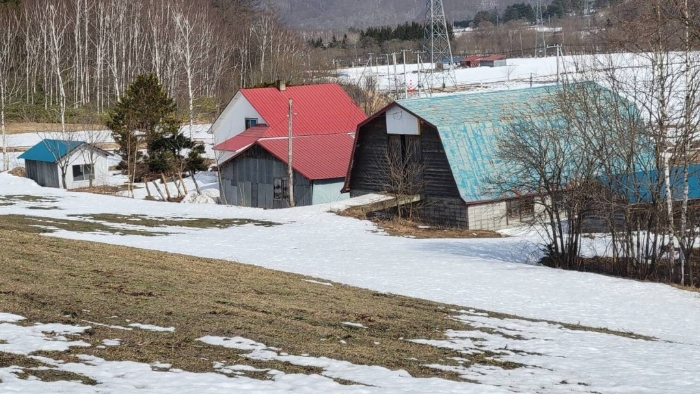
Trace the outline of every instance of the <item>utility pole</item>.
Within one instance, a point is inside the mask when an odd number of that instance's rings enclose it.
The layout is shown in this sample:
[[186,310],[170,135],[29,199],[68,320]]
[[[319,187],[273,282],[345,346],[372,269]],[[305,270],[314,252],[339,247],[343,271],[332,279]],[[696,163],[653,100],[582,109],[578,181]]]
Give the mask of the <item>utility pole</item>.
[[391,94],[391,71],[389,58],[389,54],[384,54],[382,55],[386,56],[386,62],[385,64],[387,72],[388,88],[389,93]]
[[555,48],[556,50],[557,71],[557,84],[560,84],[561,82],[560,60],[561,56],[561,44],[554,44],[556,45],[547,46],[547,48]]
[[543,16],[543,11],[542,0],[537,0],[536,7],[536,30],[535,35],[536,39],[535,48],[535,58],[538,58],[538,53],[541,49],[543,52],[545,58],[547,49]]
[[289,207],[295,207],[294,192],[293,159],[293,101],[290,97],[289,102],[288,125],[288,180],[289,202]]
[[395,96],[398,100],[399,95],[398,82],[397,63],[397,59],[395,51],[394,53],[392,53],[393,62],[394,70],[394,82]]
[[404,98],[408,100],[408,82],[407,78],[406,57],[406,53],[408,50],[403,49],[405,50],[402,50],[403,58],[403,64],[404,84]]
[[418,68],[417,81],[417,87],[418,97],[421,97],[421,94],[420,94],[422,86],[421,76],[422,68],[422,60],[420,55],[420,51],[416,54],[417,56],[417,64]]

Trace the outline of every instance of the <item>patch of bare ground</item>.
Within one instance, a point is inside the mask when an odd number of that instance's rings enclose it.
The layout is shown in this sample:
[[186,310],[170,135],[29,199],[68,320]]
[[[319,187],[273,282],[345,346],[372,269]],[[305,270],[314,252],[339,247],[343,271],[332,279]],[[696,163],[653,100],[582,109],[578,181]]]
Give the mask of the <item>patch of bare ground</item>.
[[[6,132],[9,134],[34,133],[61,132],[62,128],[61,123],[45,123],[23,122],[12,122],[6,124]],[[104,130],[107,128],[103,125],[97,124],[67,124],[66,127],[67,131],[100,130]]]
[[503,236],[495,231],[479,230],[471,230],[456,228],[450,228],[437,226],[433,226],[414,221],[394,219],[386,220],[376,218],[371,220],[386,232],[391,235],[417,238],[421,239],[436,238],[500,238]]
[[51,366],[41,362],[33,358],[27,356],[0,352],[0,368],[14,367],[19,367],[24,370],[16,375],[22,379],[26,379],[33,377],[46,382],[61,381],[79,381],[84,384],[93,385],[98,383],[90,378],[82,375],[70,372],[57,370]]
[[25,167],[16,167],[11,170],[8,173],[15,176],[24,178],[25,176],[26,178],[26,171]]
[[104,185],[102,186],[97,186],[82,188],[72,189],[71,192],[79,192],[96,194],[109,195],[116,195],[118,192],[128,190],[127,185],[117,186]]
[[277,223],[266,221],[247,219],[225,219],[203,218],[162,217],[157,217],[142,215],[101,214],[91,214],[89,215],[68,215],[73,217],[112,224],[137,225],[151,228],[173,226],[204,229],[207,228],[225,228],[244,225],[250,225],[268,227],[278,225]]
[[413,220],[399,219],[394,216],[385,217],[377,215],[373,215],[364,207],[350,207],[350,208],[336,212],[337,214],[362,220],[369,220],[374,223],[388,234],[394,236],[410,237],[422,239],[437,238],[500,238],[504,236],[499,233],[493,231],[481,230],[469,230],[465,229],[436,226]]
[[[20,231],[38,234],[49,234],[61,230],[85,233],[100,233],[122,235],[157,236],[166,235],[168,233],[136,229],[132,229],[118,228],[101,223],[82,220],[71,220],[23,215],[0,215],[0,230]],[[56,207],[50,207],[38,208],[36,206],[28,208],[43,210],[60,209]]]

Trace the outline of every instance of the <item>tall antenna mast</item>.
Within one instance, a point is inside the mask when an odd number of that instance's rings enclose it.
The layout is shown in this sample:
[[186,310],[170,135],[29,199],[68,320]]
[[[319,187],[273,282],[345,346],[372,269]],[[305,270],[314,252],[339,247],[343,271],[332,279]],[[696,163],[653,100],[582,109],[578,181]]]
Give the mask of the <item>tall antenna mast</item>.
[[[452,68],[452,53],[449,32],[447,24],[442,0],[428,0],[427,2],[424,23],[424,33],[423,50],[426,55],[427,59],[431,64],[431,70],[426,79],[425,83],[429,92],[433,87],[436,82],[444,85],[448,81],[456,85],[456,77]],[[448,59],[446,64],[443,62]]]
[[536,5],[536,38],[535,53],[535,57],[539,57],[539,53],[542,53],[545,58],[547,49],[545,33],[546,35],[544,24],[543,11],[542,0],[537,0]]

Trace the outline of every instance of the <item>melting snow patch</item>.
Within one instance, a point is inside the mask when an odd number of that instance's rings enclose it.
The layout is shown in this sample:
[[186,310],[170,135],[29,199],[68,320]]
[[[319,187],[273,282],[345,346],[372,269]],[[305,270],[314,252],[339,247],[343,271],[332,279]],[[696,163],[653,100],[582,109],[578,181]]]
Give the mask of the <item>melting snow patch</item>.
[[351,327],[360,328],[367,328],[367,327],[359,323],[347,322],[343,322],[342,325]]
[[[252,360],[265,361],[276,361],[304,367],[321,368],[323,377],[355,382],[363,386],[342,386],[350,392],[373,393],[425,393],[429,392],[450,393],[509,393],[504,389],[464,382],[458,382],[435,378],[414,378],[404,370],[392,370],[379,366],[358,365],[345,361],[336,360],[324,357],[314,357],[290,355],[273,350],[261,343],[240,337],[228,338],[207,336],[198,340],[209,344],[250,351],[245,357]],[[215,362],[213,368],[235,374],[244,370],[252,371],[249,366],[236,366],[228,367],[220,362]],[[274,381],[279,381],[283,378],[288,378],[293,375],[287,375],[279,371],[272,370],[267,373],[274,376]],[[340,392],[337,388],[334,392]]]
[[316,284],[333,287],[333,284],[331,283],[324,282],[313,280],[303,279],[301,280],[310,283]]
[[132,328],[114,325],[110,325],[101,323],[94,322],[86,320],[82,320],[82,321],[93,325],[110,328],[115,329],[130,331],[133,330]]
[[21,316],[8,313],[0,313],[0,322],[7,322],[11,323],[20,321],[25,319],[25,318]]
[[[72,347],[88,347],[91,345],[83,341],[70,341],[63,335],[72,335],[81,333],[91,327],[84,327],[70,326],[59,324],[38,324],[33,326],[25,327],[7,323],[2,323],[0,326],[0,341],[5,343],[0,343],[0,352],[27,355],[33,352],[40,351],[65,351]],[[53,332],[53,336],[46,335]]]
[[132,327],[150,331],[159,332],[174,332],[176,328],[172,327],[162,327],[154,325],[145,324],[137,323],[132,323],[128,326]]
[[259,350],[266,349],[265,345],[245,338],[239,337],[234,337],[230,338],[222,337],[207,336],[197,339],[200,341],[212,345],[241,350]]
[[105,339],[101,342],[106,346],[118,346],[121,344],[121,340],[119,339]]

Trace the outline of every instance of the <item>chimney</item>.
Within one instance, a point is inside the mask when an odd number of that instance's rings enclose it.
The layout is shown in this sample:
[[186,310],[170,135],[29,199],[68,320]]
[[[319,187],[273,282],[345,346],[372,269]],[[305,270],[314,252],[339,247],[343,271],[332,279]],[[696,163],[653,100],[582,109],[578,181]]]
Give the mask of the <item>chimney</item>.
[[278,80],[277,83],[277,87],[279,91],[285,91],[286,89],[286,83],[284,81],[280,80]]

